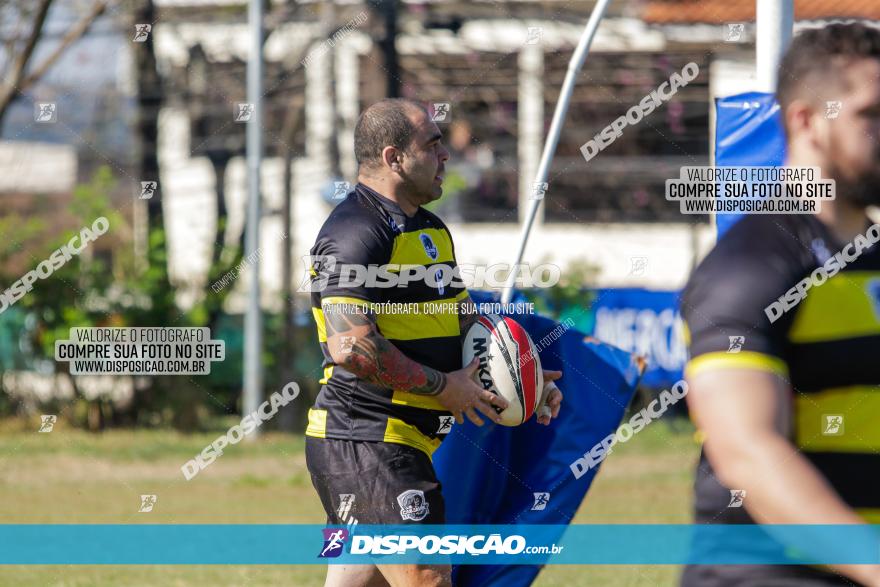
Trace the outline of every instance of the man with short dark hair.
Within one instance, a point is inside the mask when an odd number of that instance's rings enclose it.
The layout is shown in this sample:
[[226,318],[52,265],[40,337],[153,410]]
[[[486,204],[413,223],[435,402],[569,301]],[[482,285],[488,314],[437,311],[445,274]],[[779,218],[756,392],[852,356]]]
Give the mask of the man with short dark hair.
[[[821,167],[822,177],[836,180],[836,200],[824,202],[816,215],[750,215],[736,223],[692,274],[681,301],[691,357],[686,367],[689,408],[705,441],[695,483],[697,524],[862,524],[880,521],[880,289],[880,228],[869,221],[865,207],[880,204],[880,32],[859,23],[806,31],[794,39],[780,66],[778,96],[787,137],[787,167]],[[684,587],[788,587],[846,585],[880,586],[880,565],[836,565],[830,568],[758,565],[705,565],[687,567],[681,579]],[[839,545],[820,535],[812,546],[819,555]],[[790,293],[813,275],[819,275],[805,297]]]
[[[461,369],[462,337],[475,317],[467,290],[459,283],[439,278],[440,266],[455,267],[454,248],[449,230],[437,216],[421,207],[440,198],[448,153],[441,141],[443,135],[422,106],[408,99],[386,99],[372,105],[361,115],[355,130],[355,152],[359,164],[358,185],[331,213],[312,248],[314,282],[322,286],[312,293],[312,305],[324,358],[323,386],[309,417],[306,444],[307,467],[331,524],[444,524],[444,501],[430,456],[450,430],[453,419],[462,424],[464,415],[478,426],[484,424],[478,413],[496,423],[507,402],[474,382],[477,360]],[[396,587],[451,586],[449,565],[329,565],[326,587],[354,587],[392,584]],[[351,280],[340,274],[342,265],[365,267],[411,266],[432,277],[389,288]],[[545,371],[545,396],[552,415],[537,418],[544,425],[557,416],[563,396],[551,382],[562,375],[557,371]],[[400,309],[414,306],[421,308],[416,313]]]

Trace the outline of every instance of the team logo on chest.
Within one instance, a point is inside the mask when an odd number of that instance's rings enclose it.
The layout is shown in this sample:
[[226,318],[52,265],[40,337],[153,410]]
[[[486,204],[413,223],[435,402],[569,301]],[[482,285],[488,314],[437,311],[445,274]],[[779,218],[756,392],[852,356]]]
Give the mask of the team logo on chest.
[[424,248],[426,253],[432,260],[436,260],[438,257],[438,250],[432,239],[428,234],[424,233],[420,233],[419,236],[421,242]]
[[407,490],[397,496],[397,500],[400,507],[400,513],[403,520],[421,521],[429,514],[429,505],[424,495],[424,492],[420,490]]

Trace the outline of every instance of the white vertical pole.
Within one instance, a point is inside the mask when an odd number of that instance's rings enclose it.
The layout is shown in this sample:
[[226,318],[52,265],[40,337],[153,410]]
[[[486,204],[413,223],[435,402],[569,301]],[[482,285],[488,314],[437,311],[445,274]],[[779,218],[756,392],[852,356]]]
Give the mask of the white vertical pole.
[[[543,143],[544,119],[544,50],[540,43],[526,45],[519,51],[518,62],[518,141],[519,190],[518,209],[520,222],[526,221],[533,180],[539,165]],[[536,222],[540,225],[542,220],[539,212]]]
[[[259,227],[261,211],[260,200],[260,173],[262,154],[261,130],[262,126],[262,111],[261,104],[263,15],[262,0],[250,0],[249,11],[250,52],[247,68],[247,101],[254,107],[246,129],[246,150],[248,181],[248,198],[244,255],[251,260],[251,278],[244,324],[244,369],[243,414],[251,413],[258,408],[262,394],[262,367],[261,363],[262,331],[262,320],[260,306],[260,264],[257,252],[259,245]],[[252,436],[257,434],[256,429]]]
[[794,0],[756,0],[756,74],[758,91],[769,93],[775,92],[777,84],[778,65],[792,37],[794,17]]
[[[549,167],[556,149],[577,76],[588,54],[591,43],[607,8],[612,0],[597,0],[577,47],[569,63],[566,75],[545,144],[538,170],[535,176],[534,184],[541,184],[547,181]],[[518,271],[517,269],[522,260],[532,226],[542,199],[531,199],[527,217],[522,227],[516,260],[510,272],[502,294],[502,303],[510,303]]]

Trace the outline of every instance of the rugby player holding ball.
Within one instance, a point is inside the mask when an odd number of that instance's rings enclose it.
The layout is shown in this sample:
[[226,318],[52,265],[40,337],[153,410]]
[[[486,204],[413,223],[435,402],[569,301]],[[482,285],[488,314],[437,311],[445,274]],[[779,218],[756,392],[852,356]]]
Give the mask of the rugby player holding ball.
[[[432,265],[456,265],[450,232],[438,217],[420,206],[441,198],[445,162],[449,159],[440,131],[421,104],[405,99],[385,99],[369,107],[361,115],[355,129],[355,154],[359,165],[357,186],[333,211],[324,224],[311,251],[313,264],[312,308],[324,357],[323,385],[309,416],[306,443],[306,463],[331,525],[345,524],[355,518],[359,524],[445,523],[443,499],[430,457],[456,421],[461,424],[465,415],[476,425],[483,425],[482,416],[496,422],[508,402],[474,382],[478,360],[461,369],[462,339],[476,318],[468,292],[462,285],[435,280],[410,280],[405,287],[371,287],[340,275],[341,265],[367,267],[391,264],[424,266],[430,275]],[[451,568],[447,565],[329,565],[325,587],[390,585],[397,587],[451,586]],[[544,371],[545,395],[551,416],[539,415],[538,421],[545,425],[558,415],[563,395],[551,382],[562,376],[560,371]],[[432,308],[453,307],[457,312],[375,312],[385,304],[425,304]]]

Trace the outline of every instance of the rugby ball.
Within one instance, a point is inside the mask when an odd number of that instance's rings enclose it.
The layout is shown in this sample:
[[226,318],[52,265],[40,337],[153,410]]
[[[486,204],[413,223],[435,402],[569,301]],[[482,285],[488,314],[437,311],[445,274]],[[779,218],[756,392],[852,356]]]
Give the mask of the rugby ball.
[[536,348],[526,331],[513,319],[492,314],[480,315],[478,320],[467,332],[463,348],[463,362],[466,367],[476,356],[479,360],[479,366],[475,374],[475,381],[485,389],[506,399],[509,403],[508,407],[500,412],[501,419],[500,424],[507,426],[517,426],[528,420],[535,412],[539,404],[543,387],[543,375]]

